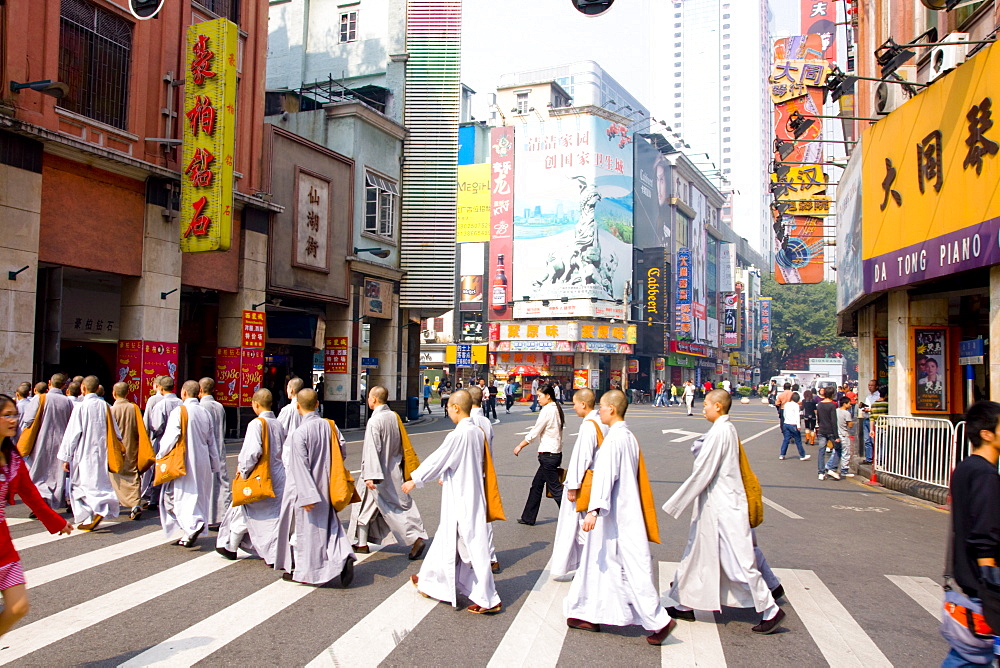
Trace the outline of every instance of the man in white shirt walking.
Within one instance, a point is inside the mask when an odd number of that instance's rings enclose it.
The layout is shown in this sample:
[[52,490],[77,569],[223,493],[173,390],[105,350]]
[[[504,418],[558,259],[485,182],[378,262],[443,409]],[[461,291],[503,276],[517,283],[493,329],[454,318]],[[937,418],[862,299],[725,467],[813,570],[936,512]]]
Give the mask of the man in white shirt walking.
[[565,419],[561,406],[555,401],[554,391],[549,384],[538,390],[535,396],[541,406],[541,410],[535,424],[514,450],[515,457],[535,438],[539,438],[538,456],[539,466],[534,476],[527,501],[518,523],[531,526],[535,524],[541,501],[543,488],[547,485],[549,492],[559,507],[563,492],[559,474],[559,469],[562,459],[561,449],[562,435]]

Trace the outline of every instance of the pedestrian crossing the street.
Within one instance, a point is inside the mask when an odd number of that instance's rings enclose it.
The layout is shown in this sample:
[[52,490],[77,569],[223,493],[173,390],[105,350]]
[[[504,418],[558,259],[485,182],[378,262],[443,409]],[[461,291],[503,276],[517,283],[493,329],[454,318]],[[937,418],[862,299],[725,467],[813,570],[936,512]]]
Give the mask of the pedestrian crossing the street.
[[[90,648],[105,654],[82,657],[96,663],[130,666],[188,666],[219,661],[234,643],[247,643],[262,627],[295,617],[298,611],[350,600],[360,613],[337,631],[306,623],[281,631],[294,644],[296,634],[319,641],[307,655],[283,665],[334,666],[374,666],[393,661],[394,652],[406,652],[408,638],[426,624],[438,623],[449,606],[422,597],[408,580],[420,563],[409,565],[401,551],[373,548],[371,555],[357,555],[359,572],[366,562],[387,564],[386,559],[401,560],[378,601],[367,597],[365,585],[331,598],[335,590],[282,581],[260,561],[229,561],[211,551],[212,537],[201,537],[199,553],[171,546],[154,524],[121,534],[119,541],[88,550],[85,533],[61,548],[75,552],[74,556],[32,567],[32,554],[48,550],[32,531],[19,538],[29,588],[41,595],[45,605],[3,638],[0,665],[49,663],[61,644],[101,633],[103,642]],[[479,660],[492,668],[528,665],[540,667],[562,665],[588,643],[626,642],[663,666],[721,666],[747,663],[744,645],[751,636],[745,616],[733,623],[732,612],[697,612],[694,623],[680,622],[664,646],[649,649],[634,635],[588,634],[567,629],[562,605],[572,583],[553,581],[547,567],[516,576],[528,588],[505,600],[504,613],[490,617],[461,615],[460,622],[491,630],[488,653]],[[859,620],[814,570],[775,568],[786,593],[781,605],[789,614],[786,637],[803,646],[816,662],[837,666],[888,666],[893,664],[870,632],[869,620]],[[883,595],[895,595],[908,608],[893,612],[909,614],[933,634],[941,603],[941,587],[927,576],[885,575]],[[161,630],[146,617],[169,601],[189,595],[196,591],[199,604],[187,618],[184,605],[171,608],[179,618]],[[678,564],[661,560],[653,565],[664,606],[675,604],[666,595]],[[70,578],[93,589],[81,600],[71,600],[61,607],[56,592]],[[121,619],[145,619],[140,639],[106,630],[117,627]],[[87,576],[94,569],[117,569],[127,564],[135,573],[120,580]],[[459,635],[448,642],[476,644],[487,640]],[[497,579],[501,587],[514,576],[512,563]],[[240,589],[239,599],[220,594]]]

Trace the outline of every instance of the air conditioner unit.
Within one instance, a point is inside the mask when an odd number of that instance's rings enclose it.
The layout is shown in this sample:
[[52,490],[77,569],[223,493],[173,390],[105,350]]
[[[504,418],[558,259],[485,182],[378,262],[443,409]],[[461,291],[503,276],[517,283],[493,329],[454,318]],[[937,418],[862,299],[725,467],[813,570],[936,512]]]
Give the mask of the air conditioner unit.
[[970,34],[957,32],[950,34],[941,41],[949,44],[933,47],[930,54],[929,63],[929,81],[934,81],[955,68],[966,60],[969,45],[955,42],[968,42]]
[[422,340],[425,342],[436,342],[436,332],[429,330],[421,332]]
[[888,82],[880,82],[875,89],[874,104],[875,112],[880,115],[888,115],[908,100],[909,96],[900,83]]

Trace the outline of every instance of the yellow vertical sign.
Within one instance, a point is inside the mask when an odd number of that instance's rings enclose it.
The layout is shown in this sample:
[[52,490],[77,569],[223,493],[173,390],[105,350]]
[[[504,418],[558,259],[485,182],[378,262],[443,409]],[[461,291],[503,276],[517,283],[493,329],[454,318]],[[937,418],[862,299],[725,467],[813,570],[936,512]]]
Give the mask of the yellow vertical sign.
[[181,169],[180,245],[182,251],[190,253],[224,251],[230,249],[232,234],[234,167],[235,159],[236,95],[238,27],[229,20],[222,18],[190,25],[187,29],[184,110],[181,120],[184,124]]

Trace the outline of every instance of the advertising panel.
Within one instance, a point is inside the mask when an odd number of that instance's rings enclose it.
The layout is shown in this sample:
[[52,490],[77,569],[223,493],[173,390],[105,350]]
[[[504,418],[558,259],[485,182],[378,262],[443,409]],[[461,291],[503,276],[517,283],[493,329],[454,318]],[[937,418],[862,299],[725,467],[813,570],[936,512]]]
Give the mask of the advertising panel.
[[669,180],[669,165],[658,150],[642,136],[633,135],[635,151],[635,159],[633,190],[635,199],[634,212],[634,246],[640,248],[669,247],[672,232],[671,227]]
[[393,283],[374,279],[365,277],[362,298],[362,316],[384,319],[391,319],[393,304]]
[[324,354],[324,372],[334,374],[344,374],[348,373],[348,337],[325,337]]
[[590,317],[613,319],[625,319],[627,307],[623,304],[618,304],[611,302],[596,302],[575,300],[567,303],[563,303],[559,301],[550,301],[547,305],[543,302],[516,302],[513,311],[514,318]]
[[243,349],[242,354],[242,360],[240,370],[240,393],[239,406],[244,407],[251,407],[253,394],[261,387],[263,380],[263,367],[264,357],[263,350]]
[[238,27],[226,19],[221,18],[192,24],[187,30],[185,57],[184,114],[182,157],[183,172],[181,182],[180,246],[183,253],[225,251],[230,248],[232,233],[236,109]]
[[588,298],[614,300],[623,298],[624,286],[631,278],[633,228],[632,179],[633,153],[628,128],[609,121],[591,116],[567,116],[541,123],[533,123],[517,128],[518,167],[515,176],[517,195],[514,219],[514,247],[516,258],[513,296],[515,300],[528,296],[533,299]]
[[331,203],[330,194],[330,180],[318,174],[296,167],[296,176],[293,220],[294,227],[292,265],[325,272],[329,271],[330,246],[329,241],[329,227]]
[[142,383],[142,355],[143,345],[141,340],[123,340],[118,342],[118,346],[116,358],[116,382],[125,382],[128,386],[128,400],[144,408],[146,401],[150,395],[141,393]]
[[460,297],[459,311],[481,311],[483,306],[483,282],[485,266],[485,250],[486,244],[479,242],[458,244],[458,252],[460,283],[459,289]]
[[675,297],[675,331],[685,336],[690,336],[693,332],[693,312],[691,294],[691,252],[689,248],[679,248],[676,257],[677,271]]
[[573,376],[573,389],[586,389],[588,386],[588,369],[574,369]]
[[724,293],[723,298],[724,321],[723,332],[723,344],[727,346],[740,346],[740,340],[739,336],[740,328],[740,294],[736,292],[731,293]]
[[862,262],[862,160],[863,152],[860,144],[855,149],[839,179],[837,190],[836,264],[837,272],[837,310],[842,311],[853,303],[864,294],[864,288]]
[[264,349],[266,324],[266,315],[264,311],[243,310],[242,339],[242,348],[260,349]]
[[836,42],[837,26],[837,2],[833,0],[800,0],[801,10],[800,8],[801,29],[803,34],[818,35],[822,43],[820,57],[831,64],[837,61],[837,46]]
[[889,346],[887,338],[875,338],[875,378],[879,388],[888,387],[889,383]]
[[216,400],[224,406],[235,407],[239,406],[241,391],[240,381],[241,377],[242,352],[241,348],[219,347],[216,353],[216,370],[215,374],[216,386]]
[[491,129],[490,136],[491,167],[492,172],[490,224],[489,242],[490,246],[488,281],[489,306],[488,311],[490,320],[503,320],[512,318],[511,304],[514,300],[512,290],[514,235],[514,128],[505,126]]
[[177,381],[178,349],[178,343],[144,341],[142,351],[142,368],[140,396],[148,399],[153,393],[153,382],[157,376],[168,375]]
[[476,127],[472,125],[459,127],[459,134],[458,139],[459,143],[458,156],[458,165],[461,166],[474,164],[475,160]]
[[768,350],[771,345],[772,336],[771,331],[771,297],[762,297],[759,299],[760,317],[760,345],[763,350]]
[[940,413],[948,413],[948,389],[947,328],[943,327],[912,328],[914,357],[912,361],[913,399],[913,411],[921,413],[935,412]]
[[734,244],[720,241],[718,253],[718,267],[719,289],[722,292],[730,292],[734,291],[735,273],[735,260]]
[[874,292],[971,269],[1000,263],[1000,199],[995,195],[1000,176],[999,135],[994,126],[992,100],[1000,100],[1000,49],[989,45],[953,72],[945,76],[866,131],[864,135],[862,173],[862,241],[864,292]]
[[458,176],[456,238],[456,243],[490,241],[491,183],[492,164],[487,163],[458,166]]
[[661,354],[665,352],[665,343],[668,338],[669,323],[668,306],[668,297],[670,290],[670,269],[666,248],[648,248],[642,251],[642,264],[636,264],[644,273],[635,284],[637,288],[644,291],[642,314],[645,325],[640,328],[642,340],[640,351],[645,354]]

